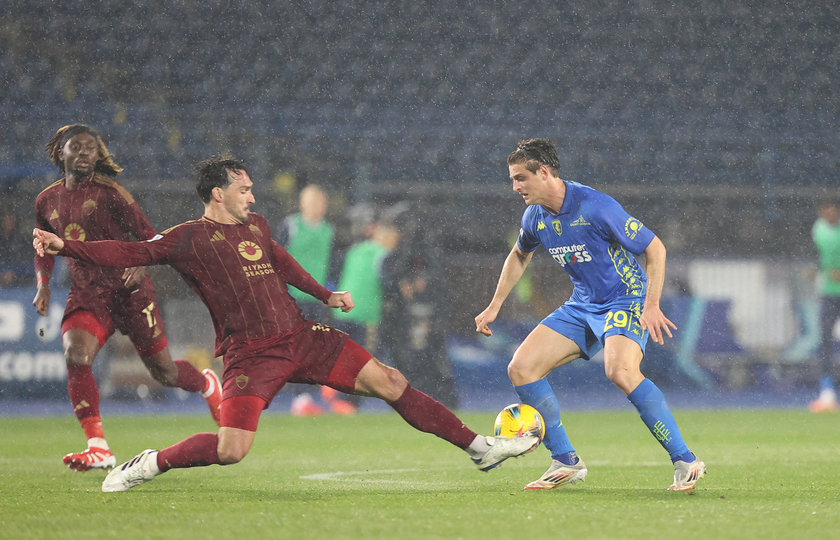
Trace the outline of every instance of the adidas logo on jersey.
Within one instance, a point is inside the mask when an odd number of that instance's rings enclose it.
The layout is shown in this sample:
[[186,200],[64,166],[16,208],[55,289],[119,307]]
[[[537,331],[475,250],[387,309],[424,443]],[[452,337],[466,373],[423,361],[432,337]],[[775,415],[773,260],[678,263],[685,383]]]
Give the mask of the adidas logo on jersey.
[[216,231],[212,237],[210,238],[211,242],[221,241],[225,240],[225,238],[221,231]]

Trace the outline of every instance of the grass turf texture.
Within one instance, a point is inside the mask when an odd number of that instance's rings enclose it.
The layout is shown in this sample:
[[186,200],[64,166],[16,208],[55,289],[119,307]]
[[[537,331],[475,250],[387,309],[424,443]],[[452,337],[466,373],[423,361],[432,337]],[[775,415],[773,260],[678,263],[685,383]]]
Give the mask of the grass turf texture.
[[[549,464],[548,452],[542,447],[487,474],[476,471],[464,453],[435,437],[412,430],[395,414],[369,414],[352,417],[295,418],[281,415],[264,415],[252,451],[241,464],[172,471],[126,493],[103,494],[98,490],[105,472],[75,473],[62,465],[62,454],[82,449],[82,432],[73,418],[0,418],[0,538],[19,539],[294,538],[303,539],[426,538],[641,538],[806,538],[810,540],[840,537],[840,416],[787,411],[755,411],[677,411],[676,416],[692,450],[705,460],[710,472],[693,493],[667,492],[674,473],[667,456],[632,412],[568,412],[563,421],[590,471],[586,483],[543,492],[524,492],[522,486],[542,474]],[[120,464],[145,448],[161,448],[199,431],[214,431],[209,417],[114,417],[106,417],[106,434]],[[463,414],[468,425],[489,434],[495,414]]]

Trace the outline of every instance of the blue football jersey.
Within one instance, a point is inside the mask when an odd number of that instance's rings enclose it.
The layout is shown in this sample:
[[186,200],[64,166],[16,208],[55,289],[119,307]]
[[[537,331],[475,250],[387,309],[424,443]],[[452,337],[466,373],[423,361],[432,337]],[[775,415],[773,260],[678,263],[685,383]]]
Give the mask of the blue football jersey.
[[523,215],[517,244],[523,252],[532,252],[540,245],[544,246],[552,257],[570,276],[575,287],[570,302],[601,303],[624,296],[645,297],[647,281],[646,275],[634,256],[643,253],[655,235],[638,220],[628,214],[616,200],[605,194],[576,182],[565,181],[566,194],[559,213],[554,215],[539,205],[528,206]]

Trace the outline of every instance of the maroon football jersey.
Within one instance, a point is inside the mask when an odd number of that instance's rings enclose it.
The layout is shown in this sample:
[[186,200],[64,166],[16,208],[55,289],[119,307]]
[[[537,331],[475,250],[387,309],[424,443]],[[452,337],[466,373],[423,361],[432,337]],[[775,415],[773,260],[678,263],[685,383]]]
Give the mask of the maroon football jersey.
[[[92,241],[103,240],[145,240],[153,237],[156,233],[149,220],[139,207],[129,192],[113,178],[97,173],[92,178],[72,190],[66,188],[64,179],[55,182],[37,196],[35,204],[37,227],[52,232],[66,240]],[[122,274],[125,268],[107,268],[76,260],[68,260],[68,266],[74,289],[91,289],[91,294],[102,294],[108,290],[117,290],[123,286]],[[35,271],[45,270],[51,273],[54,266],[54,257],[47,255],[40,257],[35,254]]]
[[216,356],[221,355],[234,343],[283,334],[301,325],[304,321],[301,311],[288,291],[288,283],[326,303],[331,293],[307,273],[271,236],[270,227],[262,216],[252,213],[247,223],[234,225],[217,223],[205,217],[176,226],[145,242],[88,242],[68,241],[60,254],[96,264],[111,266],[139,266],[155,264],[167,264],[174,268],[198,295],[209,309],[216,333]]

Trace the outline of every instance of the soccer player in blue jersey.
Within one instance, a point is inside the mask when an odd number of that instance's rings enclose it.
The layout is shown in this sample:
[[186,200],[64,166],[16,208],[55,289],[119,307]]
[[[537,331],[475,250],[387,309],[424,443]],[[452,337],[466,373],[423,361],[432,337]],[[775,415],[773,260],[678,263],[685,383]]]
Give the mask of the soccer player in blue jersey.
[[[524,489],[548,489],[585,480],[588,470],[571,445],[561,419],[559,402],[546,378],[551,371],[578,358],[589,359],[603,348],[606,376],[628,397],[653,435],[668,452],[675,469],[674,481],[669,490],[692,490],[707,468],[687,447],[661,391],[639,371],[648,336],[661,345],[676,327],[662,312],[659,306],[665,271],[666,250],[661,240],[638,220],[631,216],[611,197],[581,184],[560,179],[558,175],[559,161],[554,145],[546,138],[521,141],[507,159],[514,192],[521,194],[527,206],[522,219],[519,237],[503,266],[495,293],[488,307],[475,318],[477,332],[491,336],[489,325],[495,320],[504,301],[522,275],[539,245],[543,245],[559,265],[569,274],[574,286],[572,297],[542,321],[520,345],[508,367],[508,374],[522,403],[535,407],[543,416],[546,424],[545,446],[551,451],[552,465],[541,478],[526,485]],[[644,271],[634,256],[645,254],[646,265]]]

